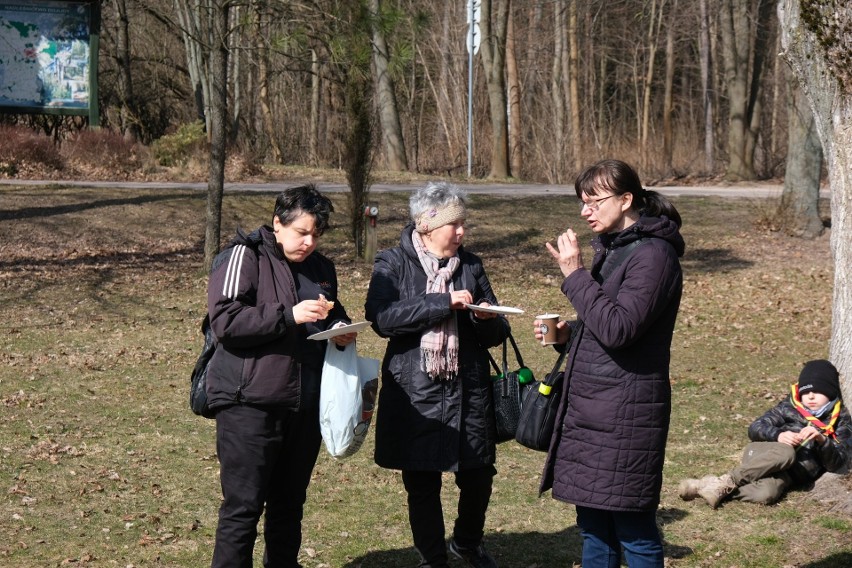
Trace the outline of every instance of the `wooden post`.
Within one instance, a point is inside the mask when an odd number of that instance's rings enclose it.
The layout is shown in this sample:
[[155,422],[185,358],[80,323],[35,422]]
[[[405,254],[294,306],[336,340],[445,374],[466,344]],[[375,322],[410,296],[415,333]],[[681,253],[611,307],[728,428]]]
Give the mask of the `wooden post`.
[[367,205],[365,209],[365,215],[368,220],[365,227],[365,243],[364,256],[365,260],[372,262],[377,251],[377,228],[378,206],[374,202]]

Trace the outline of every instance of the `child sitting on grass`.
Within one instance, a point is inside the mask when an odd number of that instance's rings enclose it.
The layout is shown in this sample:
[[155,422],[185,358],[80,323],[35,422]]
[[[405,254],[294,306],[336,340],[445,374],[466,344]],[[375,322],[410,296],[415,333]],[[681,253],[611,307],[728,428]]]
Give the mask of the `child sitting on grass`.
[[701,496],[714,510],[728,498],[769,505],[775,503],[791,488],[809,486],[826,471],[840,471],[852,454],[852,420],[847,409],[842,405],[838,370],[828,360],[814,360],[805,364],[797,384],[792,385],[790,395],[751,424],[748,433],[751,443],[746,446],[740,466],[719,477],[709,476],[699,479],[685,479],[679,484],[679,496],[688,501]]

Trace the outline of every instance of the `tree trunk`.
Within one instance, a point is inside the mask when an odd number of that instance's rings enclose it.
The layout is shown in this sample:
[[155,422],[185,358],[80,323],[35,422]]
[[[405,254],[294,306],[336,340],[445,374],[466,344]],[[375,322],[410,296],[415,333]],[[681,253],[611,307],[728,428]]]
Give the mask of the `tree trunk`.
[[573,170],[578,173],[582,166],[582,143],[583,139],[580,120],[580,110],[579,83],[580,72],[578,30],[577,0],[569,0],[567,26],[569,59],[568,68],[569,77],[568,82],[568,108],[571,120],[571,132],[570,143],[572,148]]
[[505,58],[506,38],[510,0],[482,0],[481,19],[482,42],[480,47],[488,92],[492,137],[490,178],[510,178],[508,143],[507,100],[505,77]]
[[640,149],[643,165],[647,167],[649,146],[650,130],[651,95],[654,77],[657,46],[663,12],[662,6],[657,4],[657,0],[651,0],[650,14],[648,20],[648,28],[646,40],[647,64],[643,83],[641,112]]
[[721,13],[721,26],[724,58],[725,78],[729,102],[729,128],[728,143],[729,163],[726,177],[731,181],[756,179],[754,156],[761,117],[761,84],[769,43],[772,6],[770,0],[758,0],[755,11],[749,10],[749,3],[742,0],[723,0]]
[[311,165],[315,166],[319,166],[319,143],[320,121],[321,99],[321,88],[322,84],[321,80],[319,59],[316,49],[311,49],[311,97],[309,131],[309,152]]
[[258,46],[257,61],[258,93],[258,100],[263,128],[273,163],[278,164],[282,163],[282,154],[277,139],[272,111],[269,98],[269,50],[267,44],[269,33],[269,15],[262,7],[258,13],[256,42]]
[[221,227],[221,216],[226,155],[228,105],[227,96],[228,47],[227,42],[230,0],[214,0],[210,14],[210,23],[211,37],[215,40],[210,47],[210,129],[209,133],[210,145],[209,176],[207,194],[205,247],[205,266],[208,272],[219,249]]
[[508,22],[507,37],[507,45],[506,50],[509,118],[509,137],[510,169],[515,177],[521,176],[523,162],[522,149],[522,143],[521,106],[520,102],[521,96],[521,89],[515,52],[514,29],[514,16],[510,13]]
[[552,129],[552,135],[554,139],[554,156],[551,161],[550,174],[555,183],[561,183],[564,178],[564,147],[566,138],[565,133],[565,98],[562,94],[563,83],[562,78],[562,61],[566,57],[564,48],[566,34],[564,0],[558,0],[553,3],[554,16],[553,20],[554,48],[551,79]]
[[750,161],[745,157],[746,145],[746,135],[750,122],[748,114],[748,87],[750,30],[748,25],[750,20],[746,3],[741,0],[722,0],[720,14],[720,28],[722,37],[724,73],[729,102],[728,139],[728,148],[729,160],[727,176],[730,180],[755,179],[754,171],[749,168]]
[[380,122],[386,154],[386,167],[392,171],[408,171],[408,166],[404,142],[395,93],[394,83],[389,71],[389,53],[381,23],[381,0],[370,0],[370,11],[372,15],[372,50],[376,92]]
[[[826,55],[822,47],[831,30],[825,24],[815,31],[807,28],[800,15],[800,0],[781,0],[778,8],[781,24],[783,53],[799,79],[801,88],[810,105],[827,162],[829,183],[831,191],[831,248],[835,266],[832,328],[829,357],[840,372],[843,397],[847,401],[852,400],[852,181],[848,174],[852,166],[852,96],[850,90],[848,61],[852,56],[852,38],[848,32],[836,43],[830,56]],[[848,9],[844,12],[829,3],[823,10],[821,22],[833,17],[833,29],[849,30],[852,26]],[[808,1],[808,7],[818,12],[821,8]],[[808,17],[813,27],[814,12]],[[843,84],[838,79],[838,74],[843,80]]]
[[788,94],[788,147],[784,185],[779,212],[779,216],[784,223],[785,233],[806,238],[814,238],[822,234],[824,227],[818,210],[821,172],[822,166],[822,148],[817,133],[812,111],[792,74],[787,72],[789,85]]
[[228,59],[229,69],[226,76],[234,78],[230,83],[230,116],[227,134],[229,144],[235,144],[239,133],[243,103],[243,83],[241,75],[241,62],[243,57],[241,48],[242,26],[235,26],[231,28],[230,18],[239,22],[242,18],[243,7],[239,4],[235,4],[229,14],[229,22],[228,27],[231,31],[228,35],[228,50],[231,55]]
[[129,22],[125,0],[114,0],[118,24],[116,32],[116,58],[118,63],[117,76],[117,83],[120,102],[120,128],[126,140],[136,142],[139,138],[139,127],[134,106],[133,84],[130,64],[131,56]]
[[674,16],[677,12],[677,0],[675,0],[670,13],[672,17],[667,19],[665,59],[666,63],[663,105],[663,162],[666,173],[671,173],[673,168],[673,129],[672,124],[673,102],[673,84],[675,72],[675,58],[674,41],[675,25]]
[[205,49],[205,45],[209,45],[209,33],[205,26],[204,16],[201,7],[194,4],[190,4],[189,0],[175,0],[175,8],[186,53],[187,71],[190,77],[196,109],[196,117],[205,123],[205,129],[209,136],[211,127],[208,109],[210,96],[208,71],[209,57],[209,48]]
[[715,119],[713,85],[713,61],[711,47],[708,7],[708,0],[700,0],[700,39],[699,43],[701,76],[703,99],[704,137],[704,163],[705,173],[709,175],[715,171]]

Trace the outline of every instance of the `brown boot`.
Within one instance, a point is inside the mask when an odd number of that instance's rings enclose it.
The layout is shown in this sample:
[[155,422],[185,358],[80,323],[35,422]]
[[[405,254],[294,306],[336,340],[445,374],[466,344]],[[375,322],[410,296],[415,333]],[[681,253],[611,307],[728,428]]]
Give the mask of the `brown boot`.
[[715,478],[709,482],[703,487],[697,493],[715,510],[737,487],[730,474],[725,474],[720,477]]
[[682,480],[679,485],[679,494],[680,498],[686,501],[694,500],[700,496],[699,491],[711,482],[717,479],[715,476],[706,476],[700,479],[693,479],[691,478]]

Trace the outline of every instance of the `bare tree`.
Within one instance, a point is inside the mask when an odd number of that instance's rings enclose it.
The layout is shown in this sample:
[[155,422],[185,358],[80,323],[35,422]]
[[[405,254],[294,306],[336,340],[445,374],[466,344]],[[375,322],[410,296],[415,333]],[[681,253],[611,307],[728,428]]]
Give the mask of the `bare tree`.
[[482,42],[480,47],[487,85],[491,125],[491,161],[490,178],[505,178],[510,176],[509,164],[507,106],[507,97],[505,77],[505,52],[510,0],[482,0],[481,19]]
[[649,143],[651,124],[650,126],[651,98],[655,73],[656,55],[664,12],[665,0],[650,0],[650,11],[647,24],[646,46],[647,54],[645,58],[646,66],[642,88],[641,120],[640,135],[640,145],[642,156],[642,163],[645,167],[648,162],[647,155]]
[[761,116],[761,84],[768,50],[773,4],[771,0],[756,0],[755,8],[751,8],[752,2],[744,0],[722,0],[720,10],[725,82],[729,98],[728,145],[729,160],[727,178],[733,180],[756,179],[754,153]]
[[578,172],[581,168],[581,150],[583,138],[580,121],[580,114],[579,79],[580,75],[577,0],[569,0],[567,24],[569,59],[567,68],[569,76],[568,87],[568,106],[571,119],[571,142],[574,170]]
[[552,130],[555,138],[553,146],[554,156],[552,163],[551,177],[557,182],[561,182],[563,178],[563,163],[565,151],[565,97],[563,93],[563,60],[567,57],[565,43],[567,39],[565,0],[558,0],[553,3],[553,55],[551,67],[551,71]]
[[676,56],[675,51],[675,25],[674,16],[677,12],[677,0],[675,0],[666,21],[665,75],[663,105],[663,157],[664,167],[667,173],[672,171],[674,138],[672,125],[673,103],[673,94]]
[[210,96],[209,125],[210,153],[207,196],[205,244],[205,268],[209,271],[215,257],[218,253],[221,229],[221,216],[224,185],[224,174],[226,155],[228,112],[228,35],[230,0],[212,0],[208,14],[211,44],[209,54],[209,82]]
[[270,33],[270,24],[271,14],[264,6],[260,6],[257,14],[255,40],[257,47],[257,69],[258,97],[260,116],[268,147],[271,152],[272,162],[281,164],[282,152],[278,144],[269,92],[269,72],[270,56],[268,44],[268,40]]
[[112,0],[117,16],[117,27],[115,31],[116,43],[116,58],[118,62],[117,76],[118,90],[120,101],[120,128],[127,140],[136,141],[139,137],[139,128],[137,114],[135,110],[133,85],[131,69],[131,52],[128,11],[125,0]]
[[852,7],[843,0],[818,1],[814,0],[781,0],[778,8],[784,54],[799,80],[801,88],[811,107],[817,130],[827,161],[831,200],[832,229],[831,246],[835,267],[832,328],[829,357],[841,372],[844,399],[849,400],[852,395],[852,181],[848,176],[852,163],[852,52]]
[[515,48],[514,27],[514,14],[510,13],[508,22],[506,56],[507,68],[509,135],[510,169],[517,178],[521,175],[523,162],[522,145],[521,97],[521,89]]
[[408,167],[404,141],[397,107],[394,83],[389,67],[389,52],[383,27],[383,21],[380,0],[370,0],[373,64],[375,87],[383,142],[385,147],[387,169],[395,171],[406,171]]
[[713,89],[713,61],[710,37],[710,22],[708,10],[708,0],[699,0],[700,6],[700,25],[699,46],[703,110],[704,126],[704,168],[706,173],[713,172],[715,165],[715,113]]

